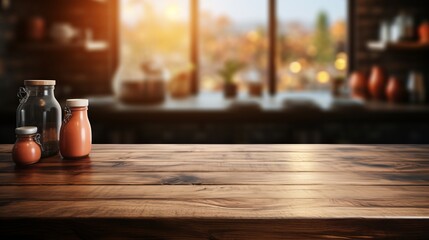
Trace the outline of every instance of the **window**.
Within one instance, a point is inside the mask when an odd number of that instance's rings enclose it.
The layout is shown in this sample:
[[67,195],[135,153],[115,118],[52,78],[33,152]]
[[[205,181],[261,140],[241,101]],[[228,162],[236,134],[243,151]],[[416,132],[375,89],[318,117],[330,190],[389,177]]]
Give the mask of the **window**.
[[153,61],[160,61],[171,70],[184,67],[190,62],[189,55],[190,48],[189,13],[189,0],[121,0],[121,64],[123,68],[123,72],[130,78],[141,76],[141,66],[144,62]]
[[[251,70],[258,72],[259,77],[266,87],[277,91],[316,90],[327,90],[333,78],[344,75],[347,65],[346,42],[347,0],[174,0],[121,0],[121,60],[130,76],[139,71],[143,61],[161,60],[170,71],[191,65],[197,66],[193,81],[198,81],[199,91],[221,91],[224,80],[219,76],[219,70],[227,60],[243,62],[243,69],[234,79],[242,92],[246,89],[246,71]],[[269,45],[275,42],[275,48]],[[197,24],[193,26],[193,18]]]
[[332,79],[345,74],[346,66],[346,55],[345,51],[346,33],[346,0],[301,0],[297,1],[291,0],[279,0],[277,4],[277,17],[278,21],[277,26],[277,69],[278,75],[277,88],[277,92],[283,91],[304,90],[325,90],[329,88],[329,84]]
[[[220,90],[223,85],[223,79],[219,76],[218,72],[225,62],[230,61],[237,61],[243,65],[243,70],[253,70],[258,71],[263,79],[265,79],[268,55],[267,56],[268,40],[267,30],[268,22],[268,5],[266,0],[200,0],[199,17],[200,26],[199,30],[200,46],[200,91],[213,91]],[[238,85],[240,90],[244,90],[246,86],[246,80],[244,74],[237,74],[235,81]]]

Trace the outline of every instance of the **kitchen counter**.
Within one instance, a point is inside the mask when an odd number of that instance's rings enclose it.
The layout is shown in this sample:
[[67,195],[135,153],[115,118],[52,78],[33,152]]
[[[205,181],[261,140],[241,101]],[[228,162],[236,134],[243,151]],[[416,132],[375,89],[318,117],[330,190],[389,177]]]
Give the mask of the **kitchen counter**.
[[[345,98],[333,98],[329,92],[284,92],[272,97],[267,95],[258,98],[241,95],[234,99],[225,99],[221,93],[206,93],[183,99],[174,99],[167,97],[164,102],[157,104],[136,105],[122,103],[112,96],[99,96],[89,97],[90,102],[89,111],[91,122],[97,124],[122,124],[148,122],[180,122],[191,123],[196,121],[215,122],[293,122],[301,122],[319,123],[323,121],[344,121],[360,122],[365,121],[370,122],[377,121],[410,122],[429,122],[429,105],[403,104],[390,104],[386,102],[361,101]],[[0,124],[14,124],[16,106],[2,106],[0,112],[4,117],[0,119]]]
[[423,122],[429,121],[429,105],[393,104],[382,102],[363,101],[345,98],[334,98],[327,92],[291,92],[287,93],[280,93],[273,97],[266,95],[260,98],[251,98],[241,95],[234,99],[225,99],[221,93],[208,93],[180,100],[168,98],[162,103],[149,105],[135,105],[122,103],[113,97],[90,97],[90,116],[92,121],[99,122],[121,123],[162,122],[191,122],[195,121],[216,122],[283,122],[294,123],[330,121],[350,121],[354,122],[369,121]]
[[[265,95],[260,98],[251,98],[241,95],[234,99],[225,99],[221,93],[206,93],[184,99],[173,99],[168,96],[163,103],[150,105],[133,105],[121,103],[112,96],[97,96],[89,97],[90,104],[88,112],[92,127],[94,143],[190,143],[273,143],[394,143],[399,144],[420,143],[429,143],[429,105],[391,104],[384,102],[362,102],[350,99],[334,98],[327,92],[289,92],[280,93],[273,97]],[[15,139],[14,129],[15,125],[15,107],[1,108],[2,117],[0,121],[0,143],[13,143]]]
[[163,239],[364,239],[372,238],[429,239],[429,214],[429,146],[425,145],[95,145],[89,158],[78,160],[61,160],[59,156],[43,159],[40,163],[23,168],[16,168],[11,160],[11,145],[0,145],[0,233],[3,238],[83,239],[118,238]]

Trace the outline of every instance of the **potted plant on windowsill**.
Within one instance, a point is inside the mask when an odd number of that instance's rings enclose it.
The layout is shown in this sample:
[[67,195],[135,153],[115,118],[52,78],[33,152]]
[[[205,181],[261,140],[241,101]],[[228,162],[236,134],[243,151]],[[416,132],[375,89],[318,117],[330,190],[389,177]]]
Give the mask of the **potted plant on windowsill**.
[[236,96],[237,94],[237,86],[234,82],[233,79],[235,75],[238,71],[244,67],[244,66],[245,65],[238,61],[234,60],[227,60],[224,64],[223,68],[219,70],[219,74],[223,77],[224,81],[224,96],[227,98],[232,98]]

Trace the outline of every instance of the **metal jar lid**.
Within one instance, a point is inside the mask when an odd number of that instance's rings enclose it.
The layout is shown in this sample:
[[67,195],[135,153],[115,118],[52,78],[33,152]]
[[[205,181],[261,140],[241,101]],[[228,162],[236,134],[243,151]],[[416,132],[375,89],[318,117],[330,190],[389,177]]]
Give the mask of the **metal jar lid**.
[[52,86],[56,85],[56,81],[54,80],[24,80],[24,85],[27,86]]
[[26,126],[24,127],[19,127],[15,129],[15,133],[18,135],[28,135],[37,133],[37,127],[33,126]]

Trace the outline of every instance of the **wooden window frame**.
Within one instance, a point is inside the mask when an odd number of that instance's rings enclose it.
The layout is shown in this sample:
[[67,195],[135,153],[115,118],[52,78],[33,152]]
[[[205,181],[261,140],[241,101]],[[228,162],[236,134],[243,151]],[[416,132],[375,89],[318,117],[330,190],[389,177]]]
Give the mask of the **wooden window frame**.
[[[271,96],[276,95],[277,73],[276,55],[277,39],[277,0],[267,0],[268,8],[268,28],[269,32],[268,61],[267,73],[268,77],[268,91]],[[195,96],[199,91],[199,47],[199,4],[200,0],[190,0],[190,36],[191,34],[190,43],[190,59],[193,66],[193,70],[191,74],[192,92]],[[353,43],[354,33],[353,29],[354,19],[354,13],[353,8],[355,4],[355,0],[347,0],[347,44],[346,48],[348,59],[348,67],[347,72],[352,71],[354,66],[352,61],[353,57]]]

